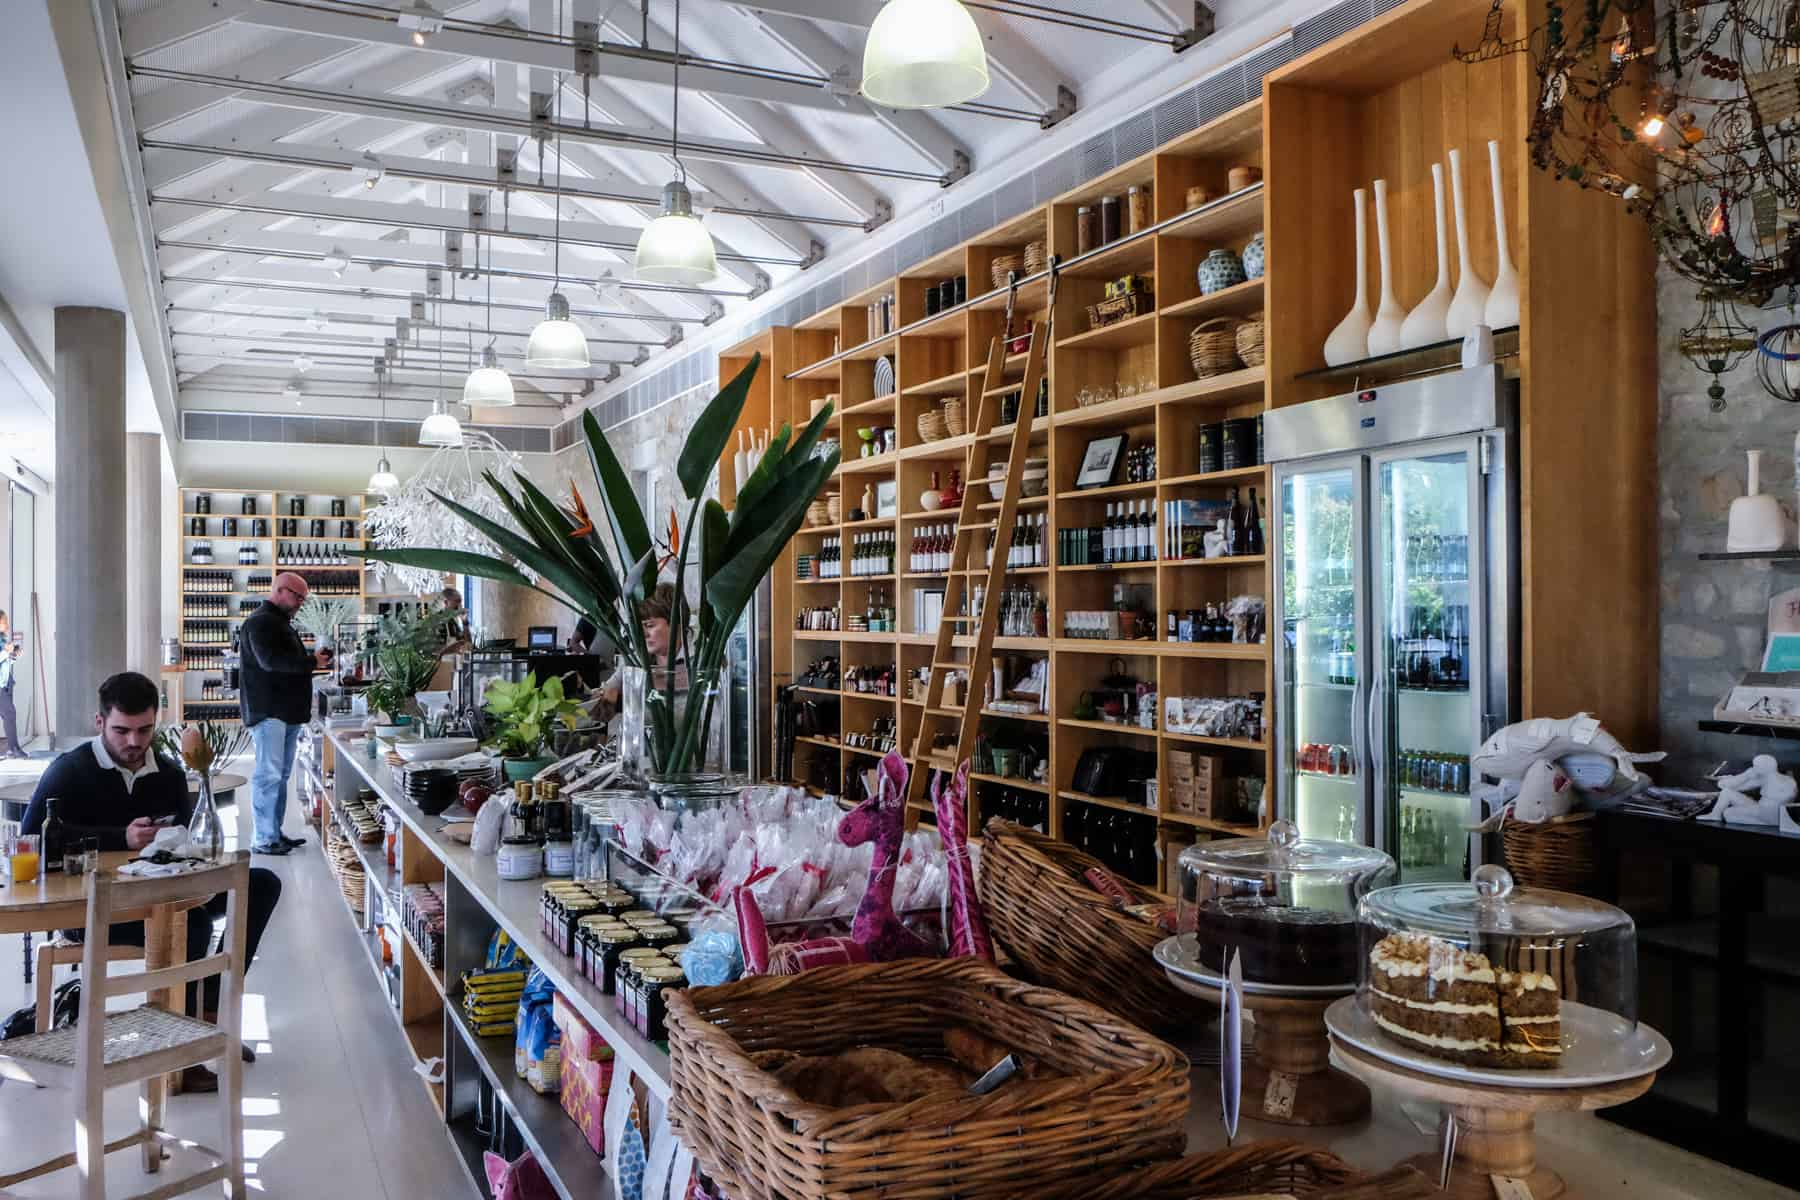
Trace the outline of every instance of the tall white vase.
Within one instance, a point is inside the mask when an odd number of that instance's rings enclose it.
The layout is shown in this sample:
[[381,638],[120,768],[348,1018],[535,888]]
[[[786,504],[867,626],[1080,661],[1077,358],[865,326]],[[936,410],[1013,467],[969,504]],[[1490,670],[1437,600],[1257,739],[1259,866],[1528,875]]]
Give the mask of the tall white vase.
[[1487,282],[1477,274],[1472,263],[1469,245],[1469,225],[1460,152],[1450,148],[1448,156],[1455,222],[1459,270],[1458,281],[1446,317],[1447,337],[1463,338],[1476,326],[1484,324],[1485,309],[1491,290]]
[[1495,218],[1498,259],[1497,274],[1484,310],[1485,324],[1495,330],[1518,325],[1520,320],[1520,282],[1510,254],[1499,141],[1488,141],[1488,150]]
[[1402,349],[1412,349],[1446,340],[1446,321],[1452,297],[1449,275],[1447,228],[1443,167],[1435,162],[1432,168],[1434,191],[1437,276],[1432,289],[1407,316],[1401,327],[1400,342]]
[[1395,295],[1391,260],[1386,181],[1378,178],[1374,183],[1379,266],[1381,273],[1381,290],[1379,303],[1368,336],[1368,354],[1373,357],[1393,353],[1401,349],[1400,334],[1405,314]]
[[1367,294],[1366,225],[1367,192],[1360,188],[1354,190],[1356,291],[1353,307],[1332,331],[1324,344],[1323,357],[1327,366],[1339,366],[1368,356],[1368,340],[1371,323]]

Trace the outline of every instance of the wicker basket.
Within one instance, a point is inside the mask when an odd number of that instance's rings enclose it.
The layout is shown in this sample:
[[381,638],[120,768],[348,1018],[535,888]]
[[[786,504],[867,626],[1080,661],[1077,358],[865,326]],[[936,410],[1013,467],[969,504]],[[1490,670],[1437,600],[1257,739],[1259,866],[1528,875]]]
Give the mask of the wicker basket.
[[[1188,1103],[1188,1063],[1178,1050],[1084,1002],[1012,979],[986,963],[966,958],[824,968],[797,975],[751,977],[729,985],[676,992],[667,1000],[674,1132],[734,1200],[890,1200],[1007,1200],[1036,1192],[1048,1179],[1072,1186],[1180,1152]],[[985,1096],[941,1092],[906,1103],[832,1108],[808,1103],[751,1061],[750,1054],[771,1050],[826,1056],[856,1046],[877,1046],[921,1057],[943,1057],[943,1032],[959,1025],[1035,1057],[1062,1074],[1054,1078],[1013,1081]]]
[[991,261],[990,278],[995,290],[1007,288],[1010,277],[1013,272],[1024,273],[1023,257],[1017,254],[1000,255]]
[[350,842],[343,835],[335,821],[329,821],[325,828],[325,854],[327,863],[347,903],[358,915],[365,910],[366,873]]
[[1263,312],[1257,311],[1243,324],[1238,327],[1235,334],[1235,350],[1238,358],[1247,367],[1261,367],[1265,361],[1265,332],[1266,326]]
[[818,527],[831,523],[836,523],[830,520],[830,506],[826,500],[820,499],[812,502],[808,505],[805,516],[806,524],[810,527]]
[[1237,330],[1244,322],[1242,318],[1231,316],[1221,316],[1199,323],[1189,336],[1190,361],[1198,378],[1205,378],[1235,370],[1241,365],[1237,353]]
[[835,492],[826,498],[827,516],[827,523],[835,525],[841,522],[841,495]]
[[927,443],[942,440],[950,436],[943,412],[936,410],[919,413],[917,425],[921,440]]
[[1047,264],[1046,242],[1040,239],[1028,243],[1024,248],[1022,256],[1024,274],[1035,274],[1044,270]]
[[1090,330],[1104,328],[1113,324],[1148,313],[1154,308],[1154,298],[1152,293],[1144,291],[1106,299],[1086,306]]
[[964,402],[951,399],[944,403],[942,412],[944,424],[950,437],[961,437],[967,432]]
[[1376,1177],[1358,1171],[1325,1149],[1296,1142],[1271,1139],[1208,1153],[1196,1154],[1132,1171],[1098,1185],[1087,1184],[1078,1191],[1055,1188],[1037,1195],[1055,1200],[1197,1200],[1214,1197],[1285,1196],[1316,1196],[1323,1200],[1411,1200],[1434,1195],[1436,1188],[1414,1168],[1404,1164]]
[[1519,886],[1584,893],[1593,885],[1595,874],[1595,828],[1593,812],[1580,812],[1539,824],[1509,820],[1501,827],[1505,862]]
[[[1156,925],[1120,911],[1081,878],[1084,871],[1102,864],[1075,848],[1018,825],[996,820],[989,822],[983,834],[982,870],[978,875],[979,895],[991,930],[1008,954],[1039,982],[1088,1000],[1149,1030],[1191,1027],[1197,1002],[1174,988],[1153,958],[1154,947],[1168,935]],[[1137,904],[1160,903],[1157,895],[1121,879]]]

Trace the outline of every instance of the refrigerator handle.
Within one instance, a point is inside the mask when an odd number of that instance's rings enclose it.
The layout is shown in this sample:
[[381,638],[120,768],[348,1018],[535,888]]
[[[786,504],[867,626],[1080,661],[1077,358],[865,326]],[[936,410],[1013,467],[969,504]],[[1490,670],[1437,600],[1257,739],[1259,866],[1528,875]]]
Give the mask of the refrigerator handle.
[[1364,762],[1364,747],[1368,745],[1366,729],[1367,690],[1365,682],[1359,678],[1353,689],[1350,721],[1352,764],[1352,772],[1358,778],[1366,778],[1365,773],[1371,764]]
[[[1372,768],[1369,777],[1372,783],[1371,795],[1373,803],[1365,808],[1373,825],[1383,819],[1387,790],[1387,760],[1385,708],[1386,687],[1384,678],[1378,666],[1371,683],[1366,729]],[[1367,832],[1366,844],[1387,850],[1385,830],[1372,829]]]

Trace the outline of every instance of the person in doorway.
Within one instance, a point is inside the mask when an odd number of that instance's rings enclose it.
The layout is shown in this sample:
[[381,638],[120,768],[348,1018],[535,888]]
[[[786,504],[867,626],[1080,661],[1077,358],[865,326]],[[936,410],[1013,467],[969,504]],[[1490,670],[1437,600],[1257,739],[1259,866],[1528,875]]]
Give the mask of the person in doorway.
[[[22,649],[22,639],[13,639],[0,652],[0,728],[3,728],[7,744],[6,758],[26,759],[30,757],[22,745],[17,728],[17,716],[14,700],[14,690]],[[5,616],[0,610],[0,619]]]
[[284,572],[275,577],[269,598],[241,625],[240,704],[243,723],[250,731],[257,756],[252,781],[255,834],[251,849],[254,854],[283,855],[304,844],[304,839],[283,834],[289,784],[300,729],[310,720],[314,656],[307,651],[290,620],[308,595],[308,583],[299,574]]
[[[189,822],[194,801],[181,765],[153,751],[159,703],[157,684],[137,672],[124,672],[110,677],[100,685],[95,738],[56,757],[41,777],[22,821],[23,832],[40,832],[52,798],[56,801],[58,816],[70,837],[95,838],[102,851],[139,851],[166,825]],[[250,869],[245,922],[247,968],[254,960],[258,945],[282,892],[279,878],[264,868]],[[215,921],[225,915],[228,898],[222,895],[187,913],[187,957],[190,962],[213,954]],[[216,1024],[220,980],[217,976],[187,986],[187,1009]],[[216,1076],[203,1066],[185,1070],[182,1085],[187,1092],[216,1092]],[[142,946],[146,937],[142,921],[112,925],[110,942]],[[255,1059],[248,1047],[242,1051],[247,1062]]]

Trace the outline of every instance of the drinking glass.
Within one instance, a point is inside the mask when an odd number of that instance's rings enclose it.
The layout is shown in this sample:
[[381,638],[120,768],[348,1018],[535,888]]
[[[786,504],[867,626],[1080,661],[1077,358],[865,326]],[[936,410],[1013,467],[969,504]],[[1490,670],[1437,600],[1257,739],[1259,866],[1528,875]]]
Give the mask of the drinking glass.
[[18,838],[9,858],[11,881],[15,884],[33,883],[38,877],[40,864],[39,857],[40,840],[38,835],[23,835]]

